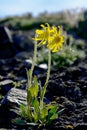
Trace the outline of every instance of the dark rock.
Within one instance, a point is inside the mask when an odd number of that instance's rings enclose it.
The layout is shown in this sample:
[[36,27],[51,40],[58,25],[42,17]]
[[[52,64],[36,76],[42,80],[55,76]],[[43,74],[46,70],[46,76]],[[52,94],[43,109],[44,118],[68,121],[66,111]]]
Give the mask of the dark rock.
[[76,107],[76,104],[74,102],[67,100],[67,101],[63,103],[65,109],[66,107],[68,110],[69,111],[75,111]]
[[2,26],[0,26],[0,59],[4,59],[13,57],[15,55],[15,51],[13,46],[12,37],[10,30],[6,27]]
[[79,123],[77,124],[76,125],[75,130],[83,130],[81,129],[87,130],[87,123]]
[[67,77],[71,78],[69,79],[77,80],[79,76],[80,76],[82,72],[80,68],[72,67],[68,69],[67,69],[66,73]]
[[33,32],[23,32],[22,34],[22,31],[18,31],[20,32],[16,32],[13,36],[13,38],[14,44],[19,51],[23,51],[32,52],[33,50],[34,45],[33,45],[32,40],[31,36],[32,38],[31,33]]
[[0,91],[2,94],[6,94],[13,86],[13,81],[11,80],[2,80],[1,82],[0,80],[0,84],[1,88]]
[[6,27],[2,26],[0,26],[0,43],[3,43],[5,45],[7,43],[11,43],[12,42],[12,38],[10,30]]
[[9,113],[8,112],[8,108],[5,106],[1,107],[3,106],[0,106],[0,129],[3,130],[5,127],[6,129],[7,130],[8,128],[9,120],[8,119]]
[[[54,93],[56,95],[61,96],[65,95],[65,88],[62,83],[62,79],[60,77],[59,79],[51,80],[50,79],[48,88],[51,93],[52,91],[52,95]],[[56,90],[56,91],[55,92],[55,90]]]
[[87,123],[87,113],[85,113],[84,118],[84,122]]

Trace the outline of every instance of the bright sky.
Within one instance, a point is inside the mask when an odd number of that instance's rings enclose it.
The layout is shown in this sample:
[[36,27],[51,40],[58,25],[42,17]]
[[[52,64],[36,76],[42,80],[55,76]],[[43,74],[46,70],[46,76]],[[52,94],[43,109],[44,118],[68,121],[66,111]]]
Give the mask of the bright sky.
[[47,11],[48,12],[57,12],[62,10],[75,8],[80,7],[82,7],[87,8],[87,0],[0,0],[0,17],[3,17],[13,15],[20,15],[30,12],[35,16],[39,14],[40,13]]

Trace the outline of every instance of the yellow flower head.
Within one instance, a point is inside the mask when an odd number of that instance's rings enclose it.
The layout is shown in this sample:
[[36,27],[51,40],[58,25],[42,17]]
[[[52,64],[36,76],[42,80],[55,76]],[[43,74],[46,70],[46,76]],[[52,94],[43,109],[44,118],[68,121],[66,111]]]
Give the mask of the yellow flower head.
[[50,39],[50,41],[47,46],[49,50],[53,51],[51,52],[56,52],[62,49],[63,44],[65,39],[63,35],[62,34],[62,29],[59,25],[58,28],[54,27],[56,31],[55,35],[54,33],[53,35]]
[[50,26],[47,22],[46,25],[46,26],[42,24],[41,23],[42,30],[37,29],[36,32],[36,37],[32,39],[34,40],[37,41],[40,41],[40,44],[46,44],[47,41],[49,41],[50,31]]
[[39,46],[41,44],[47,44],[47,48],[53,52],[56,52],[61,49],[64,41],[65,40],[63,34],[62,33],[62,29],[59,25],[58,28],[54,26],[53,25],[51,29],[50,26],[47,22],[44,26],[43,24],[41,25],[42,29],[41,30],[39,29],[36,30],[36,37],[32,39],[36,41],[41,41],[39,42]]

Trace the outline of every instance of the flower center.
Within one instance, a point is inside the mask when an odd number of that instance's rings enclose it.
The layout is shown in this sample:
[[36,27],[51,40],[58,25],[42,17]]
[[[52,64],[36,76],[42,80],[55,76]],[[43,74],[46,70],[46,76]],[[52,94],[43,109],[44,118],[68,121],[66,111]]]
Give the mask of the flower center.
[[56,43],[62,42],[61,41],[61,36],[57,36],[59,35],[55,36],[55,38],[54,39]]

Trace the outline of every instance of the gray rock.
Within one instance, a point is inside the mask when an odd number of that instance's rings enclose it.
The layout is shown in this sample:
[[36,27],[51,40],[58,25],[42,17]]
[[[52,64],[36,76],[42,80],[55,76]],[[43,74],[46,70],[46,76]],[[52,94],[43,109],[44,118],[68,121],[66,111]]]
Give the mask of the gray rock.
[[15,107],[19,107],[20,104],[25,104],[26,102],[26,98],[27,94],[26,90],[16,89],[18,88],[12,88],[7,94],[1,102],[1,105],[5,105],[8,106],[9,109],[14,109]]
[[20,104],[24,103],[23,104],[27,103],[26,102],[26,96],[27,94],[25,90],[18,89],[16,88],[12,88],[3,99],[1,102],[0,107],[0,128],[7,128],[11,127],[12,121],[16,116],[17,118],[17,113],[19,113],[19,110]]
[[8,84],[12,84],[13,82],[14,81],[8,79],[0,82],[0,86],[3,86]]

